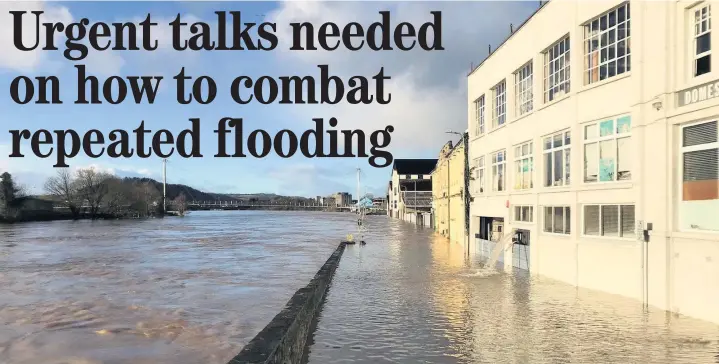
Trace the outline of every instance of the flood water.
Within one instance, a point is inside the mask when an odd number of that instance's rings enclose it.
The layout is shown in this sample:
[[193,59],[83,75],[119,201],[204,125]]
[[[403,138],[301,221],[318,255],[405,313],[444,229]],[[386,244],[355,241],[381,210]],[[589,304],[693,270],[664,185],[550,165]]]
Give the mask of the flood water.
[[683,317],[676,317],[657,310],[644,312],[641,302],[599,292],[581,289],[546,278],[530,278],[525,271],[517,270],[511,274],[482,270],[479,257],[467,259],[463,247],[396,220],[368,221],[369,231],[382,231],[369,237],[365,246],[349,246],[344,253],[318,321],[308,357],[310,363],[656,363],[719,363],[719,325]]
[[172,364],[226,363],[280,311],[295,291],[306,285],[330,255],[347,232],[357,225],[353,214],[285,212],[231,212],[194,212],[185,217],[134,221],[64,221],[10,225],[0,225],[0,364],[88,364],[93,363]]
[[[225,364],[280,311],[294,292],[308,282],[347,233],[356,230],[355,215],[338,213],[270,212],[195,212],[186,217],[139,221],[60,222],[0,225],[0,364],[175,364]],[[365,246],[349,246],[341,260],[309,346],[308,360],[312,363],[356,362],[453,363],[717,363],[719,331],[716,325],[686,318],[675,318],[656,311],[645,313],[637,301],[588,291],[546,279],[530,279],[524,274],[478,274],[478,258],[466,259],[462,248],[423,230],[385,216],[369,216]]]

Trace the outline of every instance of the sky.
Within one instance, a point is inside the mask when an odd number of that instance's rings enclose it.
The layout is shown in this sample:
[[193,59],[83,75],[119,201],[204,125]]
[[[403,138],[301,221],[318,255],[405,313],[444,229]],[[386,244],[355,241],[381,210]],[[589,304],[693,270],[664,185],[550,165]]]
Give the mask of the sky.
[[[245,139],[251,130],[264,129],[272,135],[282,129],[292,130],[298,135],[314,126],[313,118],[338,118],[337,129],[361,129],[368,135],[391,124],[394,129],[388,151],[396,158],[436,158],[443,144],[458,137],[445,131],[464,132],[467,128],[466,76],[472,64],[476,65],[487,56],[489,44],[494,48],[509,35],[510,24],[519,25],[540,5],[536,1],[420,2],[122,2],[30,2],[16,3],[0,1],[0,170],[8,171],[31,193],[42,193],[44,181],[54,173],[55,157],[39,158],[34,156],[27,143],[22,143],[24,158],[10,158],[12,138],[8,130],[73,129],[81,135],[93,128],[107,133],[114,129],[133,130],[143,121],[149,130],[168,129],[175,135],[190,126],[189,118],[200,118],[203,158],[183,158],[176,154],[169,158],[167,165],[167,183],[182,183],[207,192],[228,193],[272,193],[301,196],[325,195],[341,191],[356,192],[356,168],[362,171],[361,191],[384,196],[392,165],[384,168],[371,167],[367,158],[306,158],[300,153],[286,160],[273,153],[264,158],[214,158],[217,122],[224,117],[244,118]],[[157,51],[92,51],[84,61],[72,62],[62,57],[64,36],[56,35],[59,51],[19,51],[13,47],[11,10],[44,10],[42,21],[72,22],[87,17],[90,23],[140,21],[150,13],[153,21],[159,23],[151,35],[161,43]],[[351,105],[345,102],[334,105],[289,105],[252,103],[241,105],[233,101],[228,90],[232,79],[245,75],[256,79],[261,76],[318,76],[318,64],[327,64],[331,73],[347,80],[356,74],[371,78],[382,68],[391,79],[386,82],[386,92],[392,93],[392,102],[386,105]],[[290,51],[290,23],[307,21],[317,25],[331,21],[341,26],[356,21],[365,27],[380,19],[378,11],[390,10],[393,24],[409,22],[417,26],[432,20],[431,11],[442,11],[442,40],[445,51],[426,52],[418,48],[410,51]],[[278,47],[274,51],[179,52],[172,49],[169,24],[179,13],[185,22],[204,21],[217,29],[216,11],[241,11],[243,22],[273,22],[277,24]],[[156,102],[91,105],[73,105],[77,90],[75,64],[85,64],[88,73],[103,80],[110,76],[164,76]],[[71,169],[93,167],[121,176],[162,178],[162,158],[89,158],[82,153],[68,161]],[[9,96],[12,79],[22,75],[30,77],[55,75],[60,79],[62,105],[15,104]],[[217,99],[209,105],[176,103],[173,78],[184,66],[187,75],[212,77],[218,84]],[[26,36],[35,37],[33,24],[28,22]]]

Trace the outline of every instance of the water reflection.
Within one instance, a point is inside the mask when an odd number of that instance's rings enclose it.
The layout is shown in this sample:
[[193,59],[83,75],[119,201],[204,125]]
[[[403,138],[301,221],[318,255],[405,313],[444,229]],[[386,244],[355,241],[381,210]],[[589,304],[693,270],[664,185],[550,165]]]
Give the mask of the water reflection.
[[685,317],[673,317],[655,309],[645,313],[640,302],[620,297],[582,289],[544,278],[530,278],[526,272],[487,274],[480,270],[477,257],[467,257],[461,245],[451,243],[426,231],[395,220],[373,222],[366,246],[349,247],[340,265],[320,316],[308,357],[310,363],[349,362],[460,363],[716,363],[719,344],[719,326]]
[[175,218],[139,221],[52,222],[0,226],[0,364],[171,363],[175,364],[226,363],[280,310],[295,291],[307,283],[333,251],[342,236],[356,228],[356,216],[344,214],[274,212],[208,212],[192,214],[183,219]]

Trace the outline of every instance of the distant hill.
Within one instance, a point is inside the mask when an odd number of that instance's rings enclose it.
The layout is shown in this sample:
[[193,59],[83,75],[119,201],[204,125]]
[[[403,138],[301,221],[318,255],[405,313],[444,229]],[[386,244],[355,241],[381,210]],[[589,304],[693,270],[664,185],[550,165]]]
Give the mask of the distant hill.
[[[310,199],[304,197],[288,196],[283,196],[275,194],[264,193],[246,194],[222,194],[218,193],[204,192],[182,184],[167,184],[166,196],[169,201],[173,200],[183,192],[188,201],[214,201],[249,200],[265,201],[294,200],[309,201]],[[162,183],[150,178],[126,177],[123,181],[134,183],[143,183],[147,182],[154,185],[158,191],[162,192]]]

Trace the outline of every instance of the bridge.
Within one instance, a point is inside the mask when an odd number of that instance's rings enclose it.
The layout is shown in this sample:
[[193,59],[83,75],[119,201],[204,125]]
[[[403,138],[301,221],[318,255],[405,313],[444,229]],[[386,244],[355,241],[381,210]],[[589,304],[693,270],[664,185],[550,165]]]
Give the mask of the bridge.
[[343,211],[348,212],[356,210],[354,206],[337,206],[333,204],[322,204],[298,202],[283,202],[230,200],[228,201],[191,201],[187,203],[188,210],[240,210],[263,209],[302,210],[316,210],[320,211],[324,210]]
[[[300,202],[284,202],[262,201],[247,201],[239,200],[217,201],[198,201],[194,200],[187,203],[187,210],[289,210],[312,211],[326,211],[355,212],[357,207],[353,205],[347,206],[337,206],[333,204],[323,204]],[[370,207],[368,213],[377,214],[385,214],[387,209],[383,206]]]

